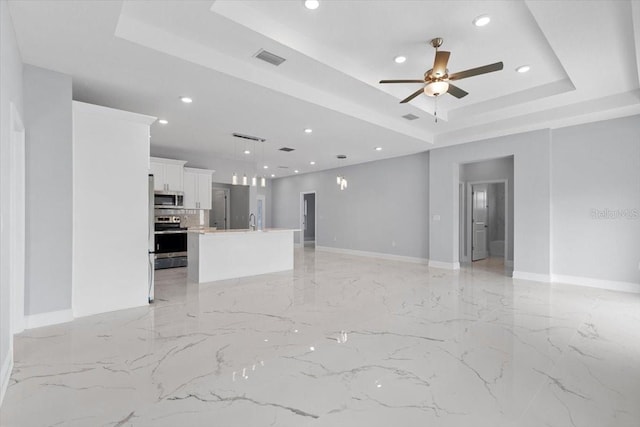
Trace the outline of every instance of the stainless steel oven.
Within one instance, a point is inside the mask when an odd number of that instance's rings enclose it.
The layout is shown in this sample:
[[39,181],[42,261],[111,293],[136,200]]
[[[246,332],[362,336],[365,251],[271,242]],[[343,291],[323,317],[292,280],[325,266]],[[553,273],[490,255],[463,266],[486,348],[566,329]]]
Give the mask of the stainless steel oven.
[[155,269],[171,268],[176,267],[183,267],[187,265],[187,228],[181,226],[180,216],[174,215],[163,215],[155,217],[155,253],[156,257],[155,262]]

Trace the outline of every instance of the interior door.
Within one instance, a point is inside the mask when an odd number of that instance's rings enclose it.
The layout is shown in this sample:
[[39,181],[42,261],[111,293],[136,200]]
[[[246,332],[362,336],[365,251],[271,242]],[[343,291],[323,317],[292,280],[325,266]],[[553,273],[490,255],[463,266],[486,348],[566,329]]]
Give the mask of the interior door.
[[228,194],[228,190],[222,189],[212,189],[212,208],[210,212],[210,226],[220,229],[228,229],[228,220],[227,216],[229,199]]
[[487,184],[477,184],[472,186],[472,260],[474,261],[487,258],[488,254],[487,246],[488,216],[487,193]]

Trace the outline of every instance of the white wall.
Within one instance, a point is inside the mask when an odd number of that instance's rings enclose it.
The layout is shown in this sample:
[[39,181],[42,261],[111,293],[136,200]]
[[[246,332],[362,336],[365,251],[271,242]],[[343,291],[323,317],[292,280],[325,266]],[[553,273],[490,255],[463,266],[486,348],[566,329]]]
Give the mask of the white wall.
[[552,151],[552,203],[553,271],[560,281],[575,281],[575,277],[596,279],[601,281],[631,283],[638,285],[627,289],[640,289],[640,115],[626,118],[558,129],[553,132]]
[[73,192],[73,305],[74,315],[81,316],[144,305],[148,304],[148,178],[149,156],[149,126],[156,118],[75,102],[73,106]]
[[27,130],[26,141],[27,196],[26,207],[26,267],[25,312],[28,328],[34,315],[53,312],[67,312],[66,318],[71,319],[72,202],[72,117],[71,113],[72,85],[70,76],[25,64],[24,71],[24,122]]
[[550,277],[550,147],[551,134],[549,130],[541,130],[437,149],[430,150],[429,185],[430,223],[429,259],[456,269],[459,261],[459,205],[458,191],[459,169],[461,164],[514,155],[514,275],[518,277],[549,281]]
[[23,116],[22,70],[23,66],[21,57],[17,44],[8,6],[6,0],[0,0],[0,150],[0,404],[6,389],[13,364],[13,340],[10,330],[10,288],[8,263],[9,253],[9,230],[7,226],[11,207],[9,203],[10,138],[10,118],[11,104],[13,104],[20,115]]
[[[422,259],[428,258],[428,231],[427,227],[428,201],[428,152],[415,155],[400,157],[274,180],[272,188],[273,212],[273,226],[284,228],[300,228],[300,192],[316,191],[317,218],[316,245],[341,249],[371,252]],[[348,181],[348,189],[341,191],[336,183],[336,174],[344,175]],[[296,233],[296,241],[300,242],[300,233]]]

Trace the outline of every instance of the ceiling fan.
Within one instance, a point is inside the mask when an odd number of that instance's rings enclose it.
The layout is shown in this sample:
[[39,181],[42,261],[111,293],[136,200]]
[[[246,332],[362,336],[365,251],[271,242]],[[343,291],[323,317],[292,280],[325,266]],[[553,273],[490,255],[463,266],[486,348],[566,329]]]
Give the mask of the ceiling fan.
[[457,98],[462,98],[469,93],[452,84],[451,81],[455,81],[470,77],[488,73],[498,71],[503,69],[503,63],[499,62],[450,74],[448,73],[447,64],[450,56],[450,52],[437,50],[443,43],[443,38],[435,38],[431,40],[431,44],[436,50],[435,58],[433,68],[425,72],[423,79],[407,80],[381,80],[379,84],[394,83],[423,83],[425,86],[413,93],[399,103],[407,103],[422,93],[432,97],[437,97],[445,93],[448,93]]

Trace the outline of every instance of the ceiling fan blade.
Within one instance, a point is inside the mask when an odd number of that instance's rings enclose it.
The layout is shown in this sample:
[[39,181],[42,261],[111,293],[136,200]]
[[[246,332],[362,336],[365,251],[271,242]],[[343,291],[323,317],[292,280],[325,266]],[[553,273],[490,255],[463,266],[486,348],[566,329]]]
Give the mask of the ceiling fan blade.
[[410,101],[419,95],[424,92],[424,88],[421,88],[400,102],[401,103],[406,103]]
[[454,85],[450,83],[449,84],[448,93],[455,97],[459,99],[464,97],[465,96],[469,93],[465,91]]
[[424,81],[423,79],[417,80],[418,79],[414,80],[382,80],[379,82],[380,84],[391,83],[424,83]]
[[487,73],[498,71],[503,69],[503,62],[498,62],[493,64],[483,66],[459,72],[449,75],[449,80],[458,80]]
[[446,67],[450,56],[450,52],[446,51],[436,51],[433,69],[432,74],[435,77],[443,77],[446,73]]

